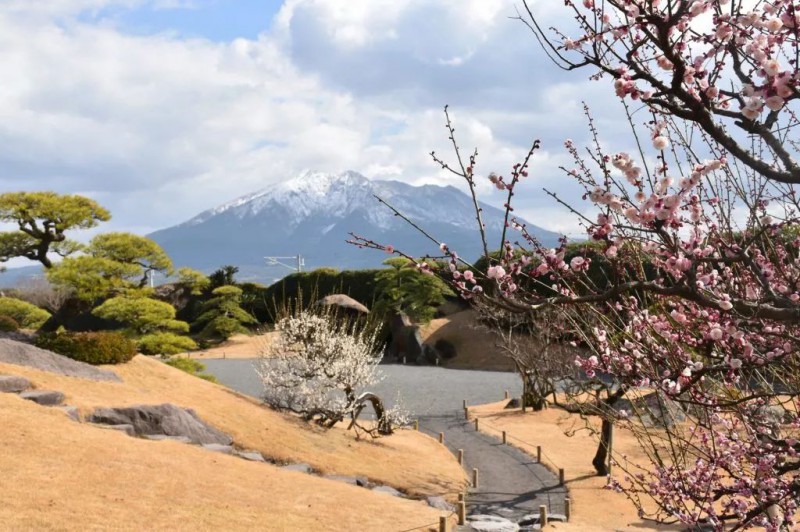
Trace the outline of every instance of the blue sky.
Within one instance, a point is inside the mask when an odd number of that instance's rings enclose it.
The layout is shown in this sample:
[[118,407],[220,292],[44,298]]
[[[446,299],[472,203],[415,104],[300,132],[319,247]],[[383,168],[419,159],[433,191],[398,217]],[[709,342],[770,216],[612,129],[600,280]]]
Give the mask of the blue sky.
[[112,5],[96,10],[88,10],[81,13],[80,19],[88,23],[96,23],[104,19],[113,19],[122,31],[143,35],[164,32],[174,32],[182,38],[195,38],[199,37],[215,41],[230,41],[237,38],[255,39],[261,33],[268,30],[273,18],[280,8],[283,2],[276,0],[195,0],[187,6],[163,7],[145,4],[133,9],[117,5]]
[[[0,70],[5,74],[0,96],[0,191],[46,189],[91,196],[110,209],[114,217],[103,229],[145,233],[182,222],[204,210],[310,170],[330,172],[354,170],[373,178],[464,186],[430,161],[429,153],[450,154],[442,110],[449,103],[463,149],[480,148],[479,175],[507,172],[526,152],[534,137],[543,140],[529,177],[518,193],[517,213],[534,223],[555,231],[575,233],[575,218],[541,192],[547,186],[568,199],[581,196],[558,167],[571,164],[562,145],[568,137],[580,143],[588,134],[580,102],[590,100],[605,139],[621,138],[616,102],[607,84],[588,81],[586,73],[563,73],[548,61],[525,26],[514,19],[519,0],[285,0],[5,0],[0,11]],[[564,6],[552,0],[530,0],[545,24],[563,22]],[[504,199],[485,179],[479,185],[484,200],[500,206]]]

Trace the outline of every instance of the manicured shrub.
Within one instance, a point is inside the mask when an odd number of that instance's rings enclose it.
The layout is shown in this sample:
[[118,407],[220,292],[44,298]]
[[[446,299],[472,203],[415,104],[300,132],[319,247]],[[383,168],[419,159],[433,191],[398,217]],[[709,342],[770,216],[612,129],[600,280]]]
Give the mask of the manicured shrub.
[[142,336],[138,341],[139,350],[144,354],[149,355],[172,355],[192,350],[197,349],[197,345],[191,338],[173,333],[169,332],[158,332]]
[[0,315],[8,316],[14,319],[20,327],[25,328],[37,329],[47,321],[51,316],[49,312],[27,302],[19,299],[7,297],[0,297]]
[[204,311],[197,319],[194,325],[202,328],[201,335],[206,338],[219,338],[225,340],[237,333],[248,333],[246,325],[257,325],[256,319],[246,311],[241,308],[241,298],[243,291],[238,287],[225,285],[212,290],[212,299],[206,301],[203,307]]
[[204,373],[206,369],[206,366],[197,360],[186,358],[173,358],[166,361],[166,364],[180,370],[210,382],[218,382],[216,378],[212,375]]
[[137,354],[136,343],[119,333],[113,332],[62,332],[60,333],[43,333],[38,336],[35,343],[38,347],[43,348],[79,361],[95,365],[104,364],[115,364],[128,362]]
[[9,316],[0,315],[0,332],[13,332],[19,330],[19,323],[13,318]]

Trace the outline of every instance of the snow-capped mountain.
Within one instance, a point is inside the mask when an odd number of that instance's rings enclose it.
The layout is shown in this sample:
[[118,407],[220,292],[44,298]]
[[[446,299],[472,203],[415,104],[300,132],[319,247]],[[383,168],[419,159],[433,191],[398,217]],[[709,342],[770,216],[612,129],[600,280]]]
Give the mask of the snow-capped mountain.
[[[415,255],[435,254],[438,250],[431,242],[377,201],[374,196],[379,196],[466,258],[473,259],[480,255],[480,244],[471,199],[457,188],[428,185],[417,187],[395,181],[370,180],[355,171],[337,174],[306,172],[269,188],[237,199],[201,213],[186,222],[148,235],[161,245],[177,264],[207,270],[226,264],[238,265],[246,277],[255,277],[268,282],[289,272],[266,266],[264,256],[304,256],[306,269],[328,266],[344,269],[351,268],[379,267],[386,255],[373,250],[360,249],[345,242],[350,231]],[[483,204],[484,219],[492,246],[497,248],[503,223],[502,210]],[[559,235],[528,225],[529,229],[545,243],[554,244]]]

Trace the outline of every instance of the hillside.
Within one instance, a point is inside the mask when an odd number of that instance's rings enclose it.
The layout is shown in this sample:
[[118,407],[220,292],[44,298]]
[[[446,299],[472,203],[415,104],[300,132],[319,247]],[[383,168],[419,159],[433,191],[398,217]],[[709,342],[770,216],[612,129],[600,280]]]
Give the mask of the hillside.
[[[86,529],[116,523],[127,529],[216,529],[341,530],[410,528],[437,521],[440,513],[421,502],[397,498],[315,476],[284,470],[269,464],[251,462],[177,442],[141,440],[113,431],[73,422],[62,412],[30,403],[10,394],[0,394],[4,426],[0,439],[0,488],[4,494],[0,523],[13,529],[32,528]],[[9,364],[0,364],[0,373],[26,376],[37,388],[61,390],[66,396],[66,403],[77,406],[84,413],[98,406],[170,403],[194,409],[202,419],[232,436],[241,447],[256,450],[276,462],[306,462],[321,473],[364,477],[414,495],[456,492],[464,486],[464,474],[451,455],[432,439],[410,430],[376,441],[356,441],[351,433],[338,428],[325,433],[291,417],[283,416],[221,386],[203,381],[140,355],[127,364],[112,367],[125,382],[117,383],[88,381]]]

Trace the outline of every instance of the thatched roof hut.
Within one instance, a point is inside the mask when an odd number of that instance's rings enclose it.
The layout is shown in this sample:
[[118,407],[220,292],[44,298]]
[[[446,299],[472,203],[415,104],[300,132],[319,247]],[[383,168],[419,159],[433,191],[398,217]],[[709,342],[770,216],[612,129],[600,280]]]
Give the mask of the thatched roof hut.
[[357,314],[368,314],[369,310],[367,307],[350,297],[343,294],[332,294],[325,297],[316,302],[316,305],[331,306],[339,307],[339,309]]

